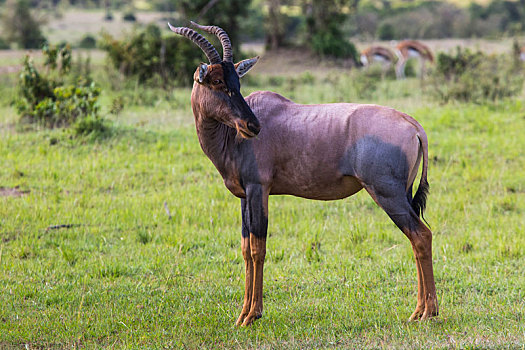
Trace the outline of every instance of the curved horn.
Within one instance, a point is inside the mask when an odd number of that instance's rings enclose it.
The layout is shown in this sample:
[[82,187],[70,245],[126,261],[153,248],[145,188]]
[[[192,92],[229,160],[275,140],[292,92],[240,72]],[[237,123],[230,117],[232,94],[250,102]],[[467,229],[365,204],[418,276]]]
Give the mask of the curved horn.
[[223,49],[223,61],[228,62],[233,62],[232,46],[228,35],[223,29],[217,26],[203,26],[196,23],[190,20],[191,25],[196,28],[200,29],[212,34],[216,35],[219,39],[222,45]]
[[201,48],[206,55],[211,64],[221,63],[220,55],[210,42],[200,34],[189,28],[183,27],[173,27],[169,22],[168,24],[169,28],[174,32],[185,37],[189,39]]

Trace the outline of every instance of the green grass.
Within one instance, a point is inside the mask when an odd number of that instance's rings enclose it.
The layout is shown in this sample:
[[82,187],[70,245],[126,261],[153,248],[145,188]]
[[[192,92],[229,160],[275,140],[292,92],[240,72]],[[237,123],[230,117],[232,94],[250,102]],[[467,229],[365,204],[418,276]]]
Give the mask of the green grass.
[[[170,98],[155,101],[149,106],[128,106],[114,122],[113,136],[105,139],[72,138],[67,130],[18,130],[14,109],[5,102],[0,110],[0,187],[29,191],[20,197],[0,196],[0,347],[61,348],[69,347],[170,348],[525,348],[525,156],[525,107],[523,100],[502,102],[492,106],[460,105],[439,106],[429,101],[417,81],[383,82],[371,88],[349,76],[339,77],[335,74],[318,77],[252,79],[245,92],[270,88],[303,103],[354,101],[388,104],[413,115],[426,129],[430,143],[430,194],[426,216],[434,231],[434,264],[441,315],[432,322],[406,323],[416,303],[416,270],[409,242],[364,191],[342,201],[320,202],[285,196],[271,198],[268,247],[265,269],[264,316],[250,328],[237,328],[233,325],[241,309],[244,285],[244,265],[240,249],[240,201],[227,192],[217,171],[199,148],[189,104],[190,89],[177,89]],[[103,112],[119,92],[104,91]],[[74,225],[54,229],[53,225]],[[172,215],[169,220],[164,202]]]

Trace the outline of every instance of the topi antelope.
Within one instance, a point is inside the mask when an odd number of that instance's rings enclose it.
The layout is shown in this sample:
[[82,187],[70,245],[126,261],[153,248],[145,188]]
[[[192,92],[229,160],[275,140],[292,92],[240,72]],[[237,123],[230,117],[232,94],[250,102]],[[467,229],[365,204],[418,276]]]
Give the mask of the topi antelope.
[[405,79],[405,68],[407,63],[410,58],[418,58],[420,62],[420,77],[422,78],[425,72],[425,61],[433,62],[434,58],[431,51],[429,47],[418,41],[412,40],[405,40],[396,45],[396,54],[398,57],[398,61],[396,65],[396,75],[397,79]]
[[[195,73],[191,101],[199,142],[204,152],[214,164],[232,194],[241,199],[242,229],[241,247],[245,265],[245,290],[242,310],[235,324],[246,326],[263,315],[263,266],[265,262],[269,195],[290,195],[319,200],[335,200],[350,196],[364,188],[411,242],[416,261],[418,281],[417,307],[409,319],[425,319],[438,315],[438,308],[432,262],[432,233],[421,220],[425,206],[429,186],[427,181],[428,149],[427,135],[418,122],[409,116],[390,108],[373,105],[347,104],[299,105],[273,92],[255,92],[244,99],[241,94],[239,80],[257,63],[258,57],[233,63],[231,43],[225,31],[216,26],[202,26],[192,22],[192,26],[217,36],[223,46],[223,59],[205,38],[190,28],[169,26],[172,31],[191,40],[203,50],[210,62],[200,64]],[[412,187],[422,158],[423,162],[421,180],[417,191],[412,198]]]

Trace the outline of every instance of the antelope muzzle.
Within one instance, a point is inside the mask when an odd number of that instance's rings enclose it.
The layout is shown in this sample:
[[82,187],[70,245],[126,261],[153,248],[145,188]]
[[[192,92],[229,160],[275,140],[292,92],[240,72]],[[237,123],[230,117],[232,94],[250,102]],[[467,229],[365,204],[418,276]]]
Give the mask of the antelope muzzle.
[[258,135],[261,129],[261,127],[257,119],[252,120],[236,119],[235,122],[235,127],[239,135],[247,139],[252,138]]

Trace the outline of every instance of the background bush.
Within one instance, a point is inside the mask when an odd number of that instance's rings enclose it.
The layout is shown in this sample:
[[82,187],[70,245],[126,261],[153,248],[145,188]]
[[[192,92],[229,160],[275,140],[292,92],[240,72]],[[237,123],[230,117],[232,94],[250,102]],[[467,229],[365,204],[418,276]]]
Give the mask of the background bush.
[[[22,70],[19,77],[18,94],[16,105],[22,121],[36,124],[50,128],[66,126],[73,126],[78,133],[84,134],[89,127],[93,127],[97,130],[104,128],[104,123],[99,114],[98,98],[100,94],[100,90],[89,76],[78,75],[78,68],[74,70],[75,74],[71,73],[72,62],[71,57],[71,50],[68,45],[60,50],[55,47],[46,46],[43,50],[45,60],[44,64],[47,68],[47,74],[43,75],[37,69],[29,56],[25,57]],[[69,82],[72,76],[76,78],[74,83]],[[77,128],[81,127],[80,132]]]
[[134,22],[136,21],[136,17],[134,13],[132,11],[128,11],[124,13],[122,18],[124,22],[125,21]]
[[191,85],[194,71],[200,62],[207,61],[201,50],[189,40],[174,34],[164,38],[156,25],[150,24],[142,31],[138,31],[121,40],[115,39],[107,33],[102,36],[101,48],[107,52],[110,63],[125,76],[137,78],[140,83],[146,83],[157,86],[159,80],[163,86],[172,85]]
[[40,24],[35,18],[31,12],[31,5],[29,1],[25,0],[9,0],[4,4],[5,8],[3,12],[2,20],[3,28],[2,34],[8,42],[12,42],[17,44],[21,48],[27,49],[32,48],[41,48],[46,41],[40,29]]
[[366,38],[377,38],[385,40],[413,38],[422,39],[447,38],[494,37],[508,34],[513,35],[525,32],[525,6],[523,1],[495,0],[490,1],[483,5],[473,2],[467,7],[460,7],[453,3],[437,1],[385,1],[361,0],[356,11],[349,16],[347,20],[349,30],[347,34],[351,36],[358,36]]
[[96,48],[97,41],[96,40],[94,36],[87,34],[89,35],[85,35],[80,41],[78,45],[79,48],[88,49],[92,49]]
[[338,58],[351,58],[354,62],[358,62],[357,57],[357,50],[354,44],[341,38],[342,36],[329,30],[314,33],[312,39],[311,44],[313,51],[323,56],[330,56]]
[[443,102],[455,101],[480,103],[487,102],[494,102],[509,97],[515,96],[522,92],[524,78],[522,68],[511,63],[512,59],[505,56],[487,55],[480,52],[472,52],[467,49],[462,49],[458,47],[455,54],[438,53],[436,69],[432,79],[432,84],[434,95]]
[[0,50],[6,50],[10,48],[10,46],[8,42],[4,39],[1,36],[0,38]]

